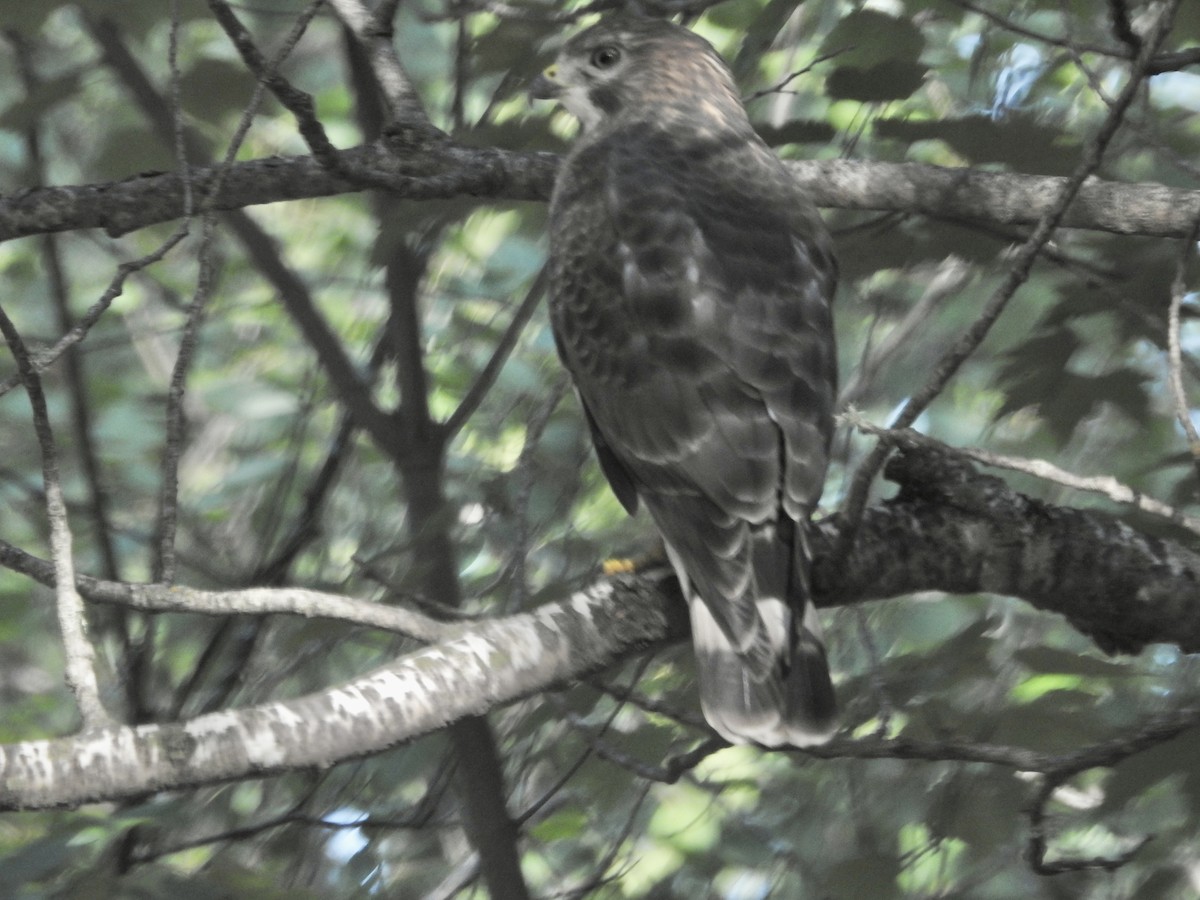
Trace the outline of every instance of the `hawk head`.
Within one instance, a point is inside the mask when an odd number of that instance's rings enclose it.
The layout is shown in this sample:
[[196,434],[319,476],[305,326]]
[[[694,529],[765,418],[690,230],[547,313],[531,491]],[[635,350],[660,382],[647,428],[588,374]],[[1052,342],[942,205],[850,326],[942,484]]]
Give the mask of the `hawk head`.
[[702,121],[707,126],[750,128],[728,68],[716,50],[698,34],[663,20],[625,14],[608,18],[568,40],[555,61],[531,84],[530,93],[534,99],[556,99],[580,121],[587,134],[611,125],[650,122],[674,127]]

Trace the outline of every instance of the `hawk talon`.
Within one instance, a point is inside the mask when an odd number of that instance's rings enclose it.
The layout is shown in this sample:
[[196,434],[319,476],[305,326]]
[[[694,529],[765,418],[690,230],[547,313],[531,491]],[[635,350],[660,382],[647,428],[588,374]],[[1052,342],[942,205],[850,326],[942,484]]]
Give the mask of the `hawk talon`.
[[601,567],[603,575],[607,577],[611,577],[619,575],[634,574],[637,570],[637,561],[630,558],[611,558],[603,561]]

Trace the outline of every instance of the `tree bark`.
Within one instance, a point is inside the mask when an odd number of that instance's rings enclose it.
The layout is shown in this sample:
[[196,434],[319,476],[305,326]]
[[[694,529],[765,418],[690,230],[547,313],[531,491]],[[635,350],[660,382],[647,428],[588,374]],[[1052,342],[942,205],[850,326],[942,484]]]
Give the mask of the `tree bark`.
[[[379,142],[339,151],[340,170],[362,176],[359,183],[326,168],[312,156],[276,157],[236,163],[225,171],[218,196],[210,197],[220,166],[196,167],[191,174],[196,206],[225,211],[260,204],[341,194],[386,184],[397,198],[429,199],[471,196],[496,200],[548,200],[560,157],[550,153],[528,153],[460,146],[434,133],[395,133]],[[1003,225],[1035,224],[1065,178],[945,168],[923,164],[828,160],[787,162],[789,169],[819,207],[918,213]],[[150,173],[111,183],[28,189],[0,199],[0,241],[35,234],[99,227],[114,236],[182,216],[185,183],[176,173]],[[1185,237],[1200,212],[1200,191],[1170,188],[1160,184],[1125,184],[1092,179],[1084,185],[1062,223],[1068,227],[1160,237]]]
[[[672,577],[660,571],[603,580],[568,599],[524,614],[482,622],[459,635],[393,661],[355,680],[305,697],[203,716],[177,724],[103,728],[81,736],[0,746],[0,809],[39,808],[76,804],[335,763],[376,752],[597,671],[646,648],[686,636],[686,616]],[[844,605],[925,590],[1010,594],[1062,615],[1108,650],[1132,651],[1152,642],[1172,643],[1187,651],[1200,650],[1199,554],[1167,539],[1145,535],[1101,512],[1057,507],[1022,495],[957,458],[930,450],[907,450],[896,455],[886,472],[901,488],[897,497],[865,512],[848,559],[832,558],[843,524],[827,519],[814,532],[814,586],[819,606]],[[0,562],[53,581],[43,562],[0,552]],[[101,581],[79,579],[81,594],[114,602],[121,594]]]

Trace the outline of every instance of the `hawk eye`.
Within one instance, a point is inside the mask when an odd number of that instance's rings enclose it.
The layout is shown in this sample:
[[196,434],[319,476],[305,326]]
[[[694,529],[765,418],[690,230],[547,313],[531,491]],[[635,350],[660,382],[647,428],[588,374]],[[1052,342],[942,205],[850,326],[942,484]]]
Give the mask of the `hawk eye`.
[[621,57],[621,52],[617,47],[610,45],[607,45],[596,48],[591,55],[590,61],[593,66],[600,69],[606,69],[611,67],[617,63]]

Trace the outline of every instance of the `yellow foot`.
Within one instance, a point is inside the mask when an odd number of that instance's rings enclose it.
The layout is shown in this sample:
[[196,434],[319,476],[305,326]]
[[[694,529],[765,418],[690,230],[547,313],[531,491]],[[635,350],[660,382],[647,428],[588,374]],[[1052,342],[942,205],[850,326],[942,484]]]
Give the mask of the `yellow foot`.
[[660,542],[648,548],[646,552],[634,556],[605,559],[602,564],[602,571],[604,575],[611,576],[642,573],[660,567],[666,563],[666,557],[665,550]]
[[638,561],[631,558],[614,558],[603,561],[602,566],[602,571],[605,576],[611,576],[634,573],[638,567]]

